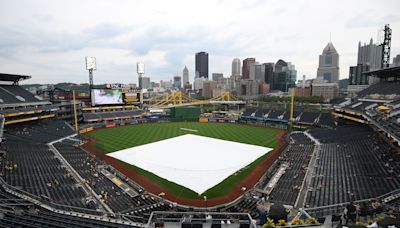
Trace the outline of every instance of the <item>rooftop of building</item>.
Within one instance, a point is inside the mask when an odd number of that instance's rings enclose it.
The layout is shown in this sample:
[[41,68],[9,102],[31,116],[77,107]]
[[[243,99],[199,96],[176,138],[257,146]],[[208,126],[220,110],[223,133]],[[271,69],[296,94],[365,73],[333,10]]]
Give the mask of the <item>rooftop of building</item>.
[[323,53],[337,53],[337,52],[333,44],[331,43],[333,42],[329,42],[326,46],[323,51]]

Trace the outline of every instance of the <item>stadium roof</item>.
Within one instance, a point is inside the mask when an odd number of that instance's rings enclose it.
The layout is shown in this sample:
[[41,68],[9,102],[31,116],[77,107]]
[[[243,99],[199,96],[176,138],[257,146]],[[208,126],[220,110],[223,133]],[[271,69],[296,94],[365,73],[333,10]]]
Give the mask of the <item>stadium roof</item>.
[[400,80],[400,66],[395,66],[397,67],[392,67],[376,70],[365,72],[363,72],[363,74],[368,75],[372,75],[376,76],[380,78],[384,78],[393,77],[398,78],[396,79]]
[[16,83],[20,81],[20,80],[24,80],[29,79],[32,77],[30,76],[24,75],[20,75],[10,74],[0,73],[0,81],[10,81],[14,83]]

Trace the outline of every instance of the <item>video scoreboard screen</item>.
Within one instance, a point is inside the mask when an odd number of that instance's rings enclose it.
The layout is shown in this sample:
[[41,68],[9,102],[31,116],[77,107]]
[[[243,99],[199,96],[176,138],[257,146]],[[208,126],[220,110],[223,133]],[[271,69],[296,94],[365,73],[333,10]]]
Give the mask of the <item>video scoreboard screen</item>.
[[122,104],[124,103],[123,98],[123,94],[121,90],[115,89],[92,89],[91,96],[92,105],[94,106],[99,105],[105,105]]

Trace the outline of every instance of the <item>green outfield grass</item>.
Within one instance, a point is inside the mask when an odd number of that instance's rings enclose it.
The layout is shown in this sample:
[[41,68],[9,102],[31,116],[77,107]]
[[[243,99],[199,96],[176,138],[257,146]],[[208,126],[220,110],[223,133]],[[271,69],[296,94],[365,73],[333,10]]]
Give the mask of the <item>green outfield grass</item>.
[[[176,123],[170,123],[148,124],[134,125],[116,128],[106,128],[87,134],[96,140],[94,146],[105,153],[108,153],[124,149],[154,142],[190,133],[191,134],[244,143],[274,148],[277,146],[276,134],[280,131],[267,128],[261,128],[243,125],[215,123],[181,122]],[[236,173],[227,178],[219,184],[208,190],[204,193],[209,199],[227,194],[254,169],[257,165],[261,163],[268,153]],[[130,167],[142,175],[160,185],[168,191],[173,193],[178,196],[193,199],[202,199],[202,196],[187,188],[164,179],[138,167],[125,163],[124,164]],[[185,128],[198,130],[198,132],[189,132],[180,129]]]

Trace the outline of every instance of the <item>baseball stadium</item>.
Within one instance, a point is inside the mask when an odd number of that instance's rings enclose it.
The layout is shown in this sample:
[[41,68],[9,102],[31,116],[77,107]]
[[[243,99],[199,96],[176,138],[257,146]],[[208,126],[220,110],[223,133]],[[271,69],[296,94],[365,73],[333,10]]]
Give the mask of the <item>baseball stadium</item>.
[[228,92],[209,100],[196,100],[180,92],[145,98],[138,90],[115,89],[111,92],[92,91],[99,96],[114,96],[123,103],[115,105],[96,105],[96,97],[86,97],[73,91],[53,90],[48,100],[28,92],[17,83],[22,80],[28,80],[31,76],[1,74],[0,98],[4,101],[1,119],[1,174],[2,224],[32,227],[39,223],[39,227],[52,226],[68,227],[78,223],[80,227],[218,227],[224,226],[249,227],[261,227],[265,209],[269,211],[268,218],[274,218],[282,226],[319,226],[337,223],[350,202],[370,208],[363,214],[357,215],[357,219],[372,218],[393,214],[400,200],[399,157],[399,125],[396,121],[399,113],[398,80],[384,80],[400,74],[398,68],[375,72],[383,81],[364,89],[355,99],[345,99],[331,107],[317,111],[303,109],[296,104],[296,97],[291,95],[291,104],[285,108],[273,108],[243,100]]
[[[0,227],[66,227],[207,228],[342,227],[394,228],[400,226],[400,65],[389,65],[391,29],[385,24],[383,43],[377,46],[382,53],[382,68],[368,70],[362,65],[351,67],[352,76],[371,83],[362,85],[352,84],[338,96],[330,98],[311,95],[317,91],[326,96],[337,92],[338,84],[319,78],[306,88],[305,75],[301,84],[287,84],[294,71],[294,66],[280,59],[277,63],[249,64],[248,74],[253,76],[224,78],[222,74],[214,74],[215,81],[196,76],[203,86],[195,92],[189,82],[182,88],[179,76],[174,77],[175,87],[150,89],[150,78],[144,76],[144,63],[137,63],[138,85],[114,83],[94,84],[93,79],[96,68],[96,57],[86,57],[86,68],[89,74],[89,84],[62,83],[51,85],[29,85],[30,75],[0,73]],[[332,65],[339,57],[330,41],[319,58]],[[256,84],[256,66],[263,79],[272,78],[268,83]],[[208,72],[208,53],[200,52],[195,55],[201,63],[206,58]],[[255,62],[255,58],[247,58],[242,63]],[[324,72],[325,78],[333,78],[331,72]],[[266,93],[274,83],[277,90]],[[235,59],[232,66],[240,64],[240,59]]]

